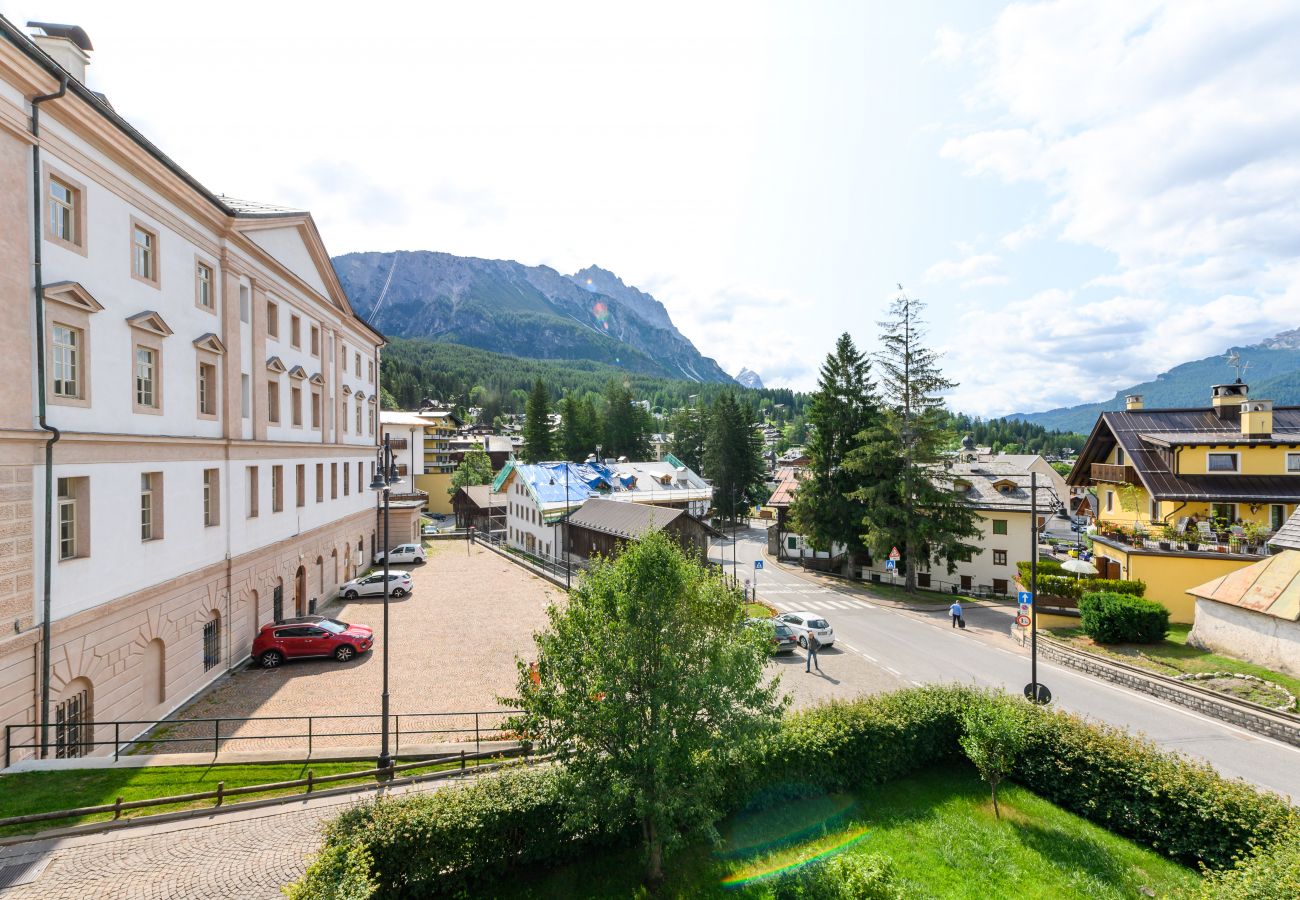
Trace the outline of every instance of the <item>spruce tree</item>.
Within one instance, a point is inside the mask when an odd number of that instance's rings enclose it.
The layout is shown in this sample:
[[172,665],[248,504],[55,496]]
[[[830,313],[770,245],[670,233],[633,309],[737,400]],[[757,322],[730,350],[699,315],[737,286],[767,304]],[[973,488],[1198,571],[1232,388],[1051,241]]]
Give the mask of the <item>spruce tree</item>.
[[526,463],[535,463],[550,459],[553,453],[550,417],[550,402],[547,390],[541,379],[537,379],[527,400],[523,433],[524,439],[522,454]]
[[628,386],[612,380],[607,384],[606,395],[607,406],[604,427],[603,453],[608,457],[626,456],[630,460],[646,460],[650,456],[649,431],[651,426],[649,414],[643,409],[633,404],[633,398]]
[[707,428],[705,410],[695,406],[680,409],[669,422],[673,437],[669,444],[669,451],[686,466],[697,472],[702,471]]
[[861,486],[863,478],[889,477],[886,472],[847,467],[846,463],[854,452],[861,448],[880,425],[882,416],[870,375],[870,362],[860,353],[849,335],[843,333],[821,368],[818,384],[808,407],[807,421],[812,427],[805,449],[810,461],[790,510],[793,526],[815,550],[829,551],[835,543],[844,545],[850,555],[867,549],[862,537],[863,501],[850,496]]
[[713,504],[719,515],[726,519],[735,520],[738,510],[743,510],[763,494],[762,437],[755,428],[755,417],[752,407],[739,401],[733,392],[727,391],[718,396],[708,413],[708,428],[703,459],[704,468],[713,485]]
[[[864,502],[864,539],[875,555],[885,555],[893,545],[900,547],[906,575],[905,587],[908,592],[916,591],[916,574],[922,563],[945,562],[949,573],[955,571],[955,561],[967,560],[980,549],[967,541],[979,534],[976,513],[945,475],[945,452],[952,443],[941,393],[957,385],[943,376],[938,364],[939,355],[924,345],[923,303],[903,294],[892,303],[887,320],[881,322],[880,350],[874,356],[875,368],[880,377],[885,413],[879,426],[866,432],[865,438],[851,456],[851,466],[864,483],[852,496]],[[879,477],[893,459],[897,468],[891,477]]]

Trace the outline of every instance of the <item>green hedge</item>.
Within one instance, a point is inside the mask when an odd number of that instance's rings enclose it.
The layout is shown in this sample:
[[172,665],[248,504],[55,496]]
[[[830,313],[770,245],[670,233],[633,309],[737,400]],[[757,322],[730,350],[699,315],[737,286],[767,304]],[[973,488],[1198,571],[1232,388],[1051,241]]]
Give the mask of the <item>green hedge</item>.
[[[808,789],[846,790],[868,782],[886,782],[935,765],[960,764],[961,712],[976,703],[1011,703],[1025,716],[1028,739],[1012,776],[1015,781],[1061,807],[1184,863],[1222,870],[1255,853],[1267,865],[1269,849],[1300,834],[1300,812],[1275,795],[1259,793],[1243,781],[1225,779],[1209,768],[1117,730],[968,687],[936,685],[821,706],[789,716],[778,733],[750,750],[749,762],[729,767],[725,795],[731,808],[763,806],[790,796],[806,796]],[[473,895],[515,867],[544,868],[635,839],[631,816],[594,828],[575,824],[561,768],[545,768],[490,775],[472,786],[367,802],[344,813],[327,827],[325,848],[289,895],[300,900]]]
[[1300,832],[1289,838],[1261,848],[1255,853],[1240,860],[1234,868],[1208,872],[1201,888],[1200,896],[1209,900],[1292,900],[1300,896]]
[[493,882],[510,865],[548,868],[596,848],[624,844],[630,839],[630,818],[589,828],[574,823],[562,768],[508,769],[464,788],[448,787],[429,793],[368,800],[348,810],[327,825],[324,850],[300,881],[287,891],[293,900],[357,900],[370,897],[401,898],[472,895],[477,887]]
[[1101,643],[1158,643],[1168,635],[1170,611],[1160,603],[1121,593],[1101,591],[1082,594],[1079,603],[1081,624],[1085,632],[1094,640]]
[[1038,580],[1039,597],[1060,597],[1079,600],[1084,593],[1102,591],[1106,591],[1140,597],[1144,595],[1146,584],[1139,580],[1102,579],[1100,578],[1082,579],[1072,575],[1044,575],[1040,573]]

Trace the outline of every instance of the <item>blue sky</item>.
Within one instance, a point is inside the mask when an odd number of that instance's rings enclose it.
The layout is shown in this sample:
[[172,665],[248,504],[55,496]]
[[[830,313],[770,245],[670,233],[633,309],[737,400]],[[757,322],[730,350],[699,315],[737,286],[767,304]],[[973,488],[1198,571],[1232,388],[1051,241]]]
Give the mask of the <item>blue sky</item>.
[[1126,2],[954,3],[371,4],[362,15],[355,4],[280,5],[227,2],[218,9],[169,3],[0,2],[5,16],[80,23],[96,44],[89,82],[160,146],[216,191],[310,208],[331,251],[426,249],[547,264],[568,273],[595,262],[659,297],[684,333],[732,373],[747,365],[771,384],[811,389],[819,363],[843,329],[869,350],[896,282],[928,301],[932,342],[944,350],[956,408],[989,415],[1100,399],[1172,365],[1300,326],[1300,5],[1293,3]]

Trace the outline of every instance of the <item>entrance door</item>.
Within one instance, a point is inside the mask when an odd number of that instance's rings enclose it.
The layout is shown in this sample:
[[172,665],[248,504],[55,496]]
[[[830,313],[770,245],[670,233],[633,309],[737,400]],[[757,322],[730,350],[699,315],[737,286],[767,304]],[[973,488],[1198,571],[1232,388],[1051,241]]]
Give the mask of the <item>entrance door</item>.
[[307,582],[305,566],[300,566],[297,571],[295,577],[295,616],[302,616],[306,614],[306,604]]
[[276,623],[283,621],[283,584],[277,584],[273,591],[273,619]]

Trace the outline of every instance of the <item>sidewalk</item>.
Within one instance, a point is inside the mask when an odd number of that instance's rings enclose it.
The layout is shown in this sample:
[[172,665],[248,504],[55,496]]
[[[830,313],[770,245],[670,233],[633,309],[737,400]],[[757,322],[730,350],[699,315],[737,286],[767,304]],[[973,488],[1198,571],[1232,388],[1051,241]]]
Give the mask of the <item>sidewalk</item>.
[[[144,898],[210,900],[214,898],[280,898],[280,887],[299,878],[321,844],[321,825],[348,806],[378,793],[369,789],[350,794],[306,799],[257,809],[224,812],[183,820],[88,834],[45,839],[0,848],[0,876],[10,867],[30,866],[24,874],[25,883],[0,891],[2,900],[65,900]],[[401,786],[388,792],[393,795],[465,785],[476,779],[469,777]]]

